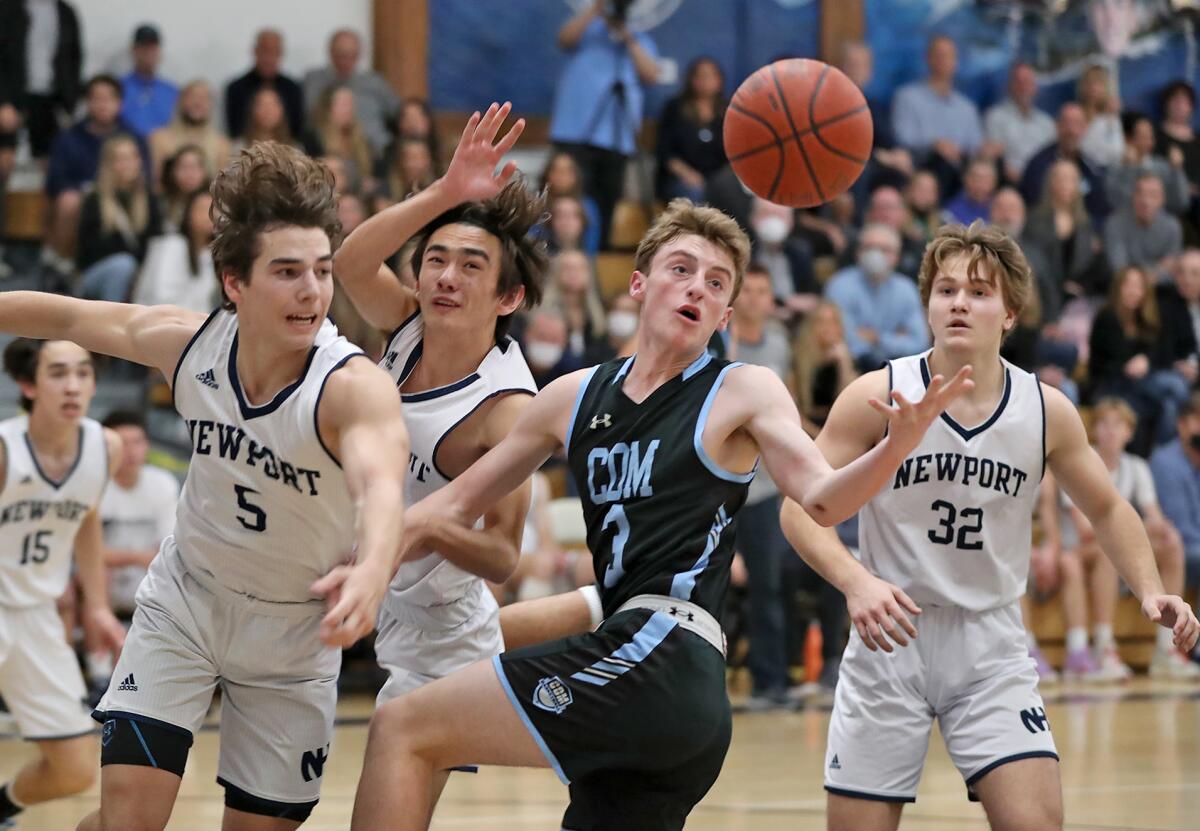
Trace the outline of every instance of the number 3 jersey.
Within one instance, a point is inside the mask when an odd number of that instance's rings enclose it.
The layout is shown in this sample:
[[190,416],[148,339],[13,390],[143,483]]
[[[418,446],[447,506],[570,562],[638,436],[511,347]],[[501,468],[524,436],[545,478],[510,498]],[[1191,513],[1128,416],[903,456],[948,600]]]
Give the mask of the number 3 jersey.
[[[862,508],[860,538],[862,563],[873,573],[903,589],[919,604],[955,606],[976,612],[1008,605],[1024,593],[1030,558],[1033,510],[1045,462],[1045,417],[1043,397],[1037,377],[1002,360],[1004,375],[1004,389],[993,413],[975,427],[964,427],[946,413],[933,423],[916,449],[904,460],[891,482]],[[914,402],[924,397],[931,376],[926,353],[888,362],[890,387]]]
[[79,429],[79,445],[77,459],[60,481],[53,481],[41,470],[28,435],[28,417],[23,415],[0,422],[0,437],[4,445],[6,464],[0,502],[0,607],[27,608],[55,601],[65,591],[70,572],[76,534],[87,513],[97,507],[108,480],[108,450],[101,425],[90,419],[82,419]]
[[204,323],[182,354],[172,382],[175,406],[186,423],[193,451],[177,514],[174,539],[185,567],[203,572],[220,585],[239,593],[274,602],[304,602],[314,599],[309,585],[353,554],[355,511],[339,462],[325,446],[317,429],[317,410],[329,376],[361,351],[343,338],[330,321],[324,321],[299,378],[266,403],[253,407],[245,398],[237,373],[238,334],[237,315],[219,309]]

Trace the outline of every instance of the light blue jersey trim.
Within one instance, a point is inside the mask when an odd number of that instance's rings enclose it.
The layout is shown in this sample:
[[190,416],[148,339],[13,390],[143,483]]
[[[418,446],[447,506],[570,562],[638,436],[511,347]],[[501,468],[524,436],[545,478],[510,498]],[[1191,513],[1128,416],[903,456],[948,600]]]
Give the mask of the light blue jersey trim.
[[682,381],[687,381],[706,367],[712,361],[712,355],[706,351],[684,370],[682,377]]
[[705,400],[698,418],[694,433],[694,446],[696,454],[705,467],[715,476],[721,479],[736,483],[748,483],[752,481],[757,470],[757,462],[754,469],[747,473],[741,474],[726,470],[719,465],[709,456],[704,448],[702,440],[703,434],[711,407],[727,373],[743,364],[735,362],[722,369],[713,384]]
[[625,674],[646,658],[666,637],[677,625],[676,621],[659,612],[655,612],[629,642],[620,647],[607,658],[598,661],[589,667],[572,675],[571,679],[588,683],[598,686],[603,686]]
[[690,601],[698,577],[708,566],[711,555],[719,543],[724,530],[731,522],[723,505],[718,511],[708,535],[706,546],[701,556],[689,571],[677,574],[673,579],[670,590],[670,596],[678,599]]
[[612,381],[612,385],[617,385],[628,372],[636,357],[636,353],[628,357]]
[[492,662],[498,678],[512,706],[544,755],[561,782],[566,785],[570,785],[570,779],[566,776],[557,759],[546,743],[515,694],[504,672],[499,655],[492,657]]
[[596,366],[590,369],[584,379],[583,379],[577,392],[571,416],[569,421],[564,443],[564,450],[569,451],[572,437],[579,410],[584,396],[589,386],[596,371],[600,367]]

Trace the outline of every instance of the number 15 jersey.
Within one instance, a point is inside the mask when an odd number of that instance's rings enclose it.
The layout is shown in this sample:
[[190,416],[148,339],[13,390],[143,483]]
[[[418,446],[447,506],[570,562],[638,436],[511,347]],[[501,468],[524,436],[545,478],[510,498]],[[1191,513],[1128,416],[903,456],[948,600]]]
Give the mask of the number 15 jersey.
[[[903,589],[918,603],[983,611],[1007,605],[1023,595],[1029,568],[1033,511],[1045,462],[1045,407],[1038,378],[1002,360],[1005,387],[993,413],[980,424],[965,428],[946,413],[931,425],[917,448],[904,460],[892,481],[862,508],[860,536],[862,563],[873,573]],[[913,402],[924,397],[931,376],[926,353],[888,362],[889,386]]]

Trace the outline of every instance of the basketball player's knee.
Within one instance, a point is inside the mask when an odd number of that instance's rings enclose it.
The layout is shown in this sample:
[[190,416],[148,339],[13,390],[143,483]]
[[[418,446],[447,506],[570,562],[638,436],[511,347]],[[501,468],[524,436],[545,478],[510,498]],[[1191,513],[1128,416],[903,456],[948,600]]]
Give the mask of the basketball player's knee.
[[93,785],[97,777],[98,769],[92,748],[85,746],[76,751],[58,755],[48,761],[51,775],[60,793],[64,796],[75,794],[86,790]]
[[1063,813],[1061,804],[1058,800],[1031,799],[1007,805],[1002,817],[994,819],[991,824],[995,831],[1061,831],[1063,824]]

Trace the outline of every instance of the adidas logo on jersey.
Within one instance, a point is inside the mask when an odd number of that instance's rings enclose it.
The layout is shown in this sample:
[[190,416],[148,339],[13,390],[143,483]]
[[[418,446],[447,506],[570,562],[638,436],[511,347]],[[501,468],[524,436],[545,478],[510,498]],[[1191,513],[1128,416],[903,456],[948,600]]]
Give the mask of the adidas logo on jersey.
[[593,416],[590,422],[590,429],[595,430],[601,428],[607,428],[611,426],[612,422],[611,414],[606,413],[602,416]]
[[132,673],[130,673],[117,687],[118,691],[130,691],[134,692],[138,691],[138,686]]
[[204,372],[196,374],[195,377],[199,382],[214,389],[219,389],[220,387],[215,378],[215,373],[214,369],[209,369]]
[[829,770],[840,770],[841,766],[839,762],[838,756],[835,754],[829,765]]

